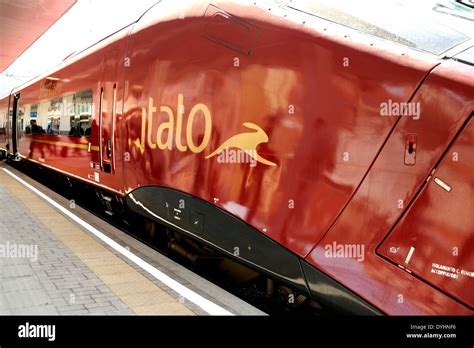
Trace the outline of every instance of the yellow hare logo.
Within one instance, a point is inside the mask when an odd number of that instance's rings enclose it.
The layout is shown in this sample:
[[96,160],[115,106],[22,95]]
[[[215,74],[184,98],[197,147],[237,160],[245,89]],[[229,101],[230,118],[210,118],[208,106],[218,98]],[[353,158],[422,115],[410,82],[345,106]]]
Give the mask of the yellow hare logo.
[[214,152],[204,158],[208,159],[225,151],[231,148],[237,148],[241,150],[245,153],[250,155],[255,160],[263,164],[271,166],[276,166],[276,164],[262,157],[257,153],[256,149],[259,144],[268,142],[269,138],[263,129],[257,125],[246,121],[243,125],[250,129],[256,130],[256,132],[247,132],[238,134],[228,139],[214,151]]
[[[189,113],[185,131],[186,144],[182,143],[181,137],[183,129],[184,99],[183,94],[178,94],[178,101],[176,119],[172,109],[167,106],[160,106],[159,111],[168,115],[168,121],[160,124],[158,128],[155,137],[152,133],[153,125],[153,114],[158,110],[154,105],[153,97],[148,99],[148,108],[142,107],[142,113],[140,137],[134,140],[128,139],[129,146],[135,145],[143,155],[146,146],[151,149],[172,150],[174,143],[177,150],[181,152],[185,152],[189,149],[192,153],[200,153],[207,147],[211,138],[212,126],[212,117],[209,109],[205,104],[201,103],[194,105]],[[276,164],[260,156],[256,150],[258,145],[269,141],[268,134],[259,126],[250,122],[245,122],[243,125],[253,131],[240,133],[229,138],[225,141],[214,151],[204,158],[208,159],[218,155],[218,162],[223,163],[251,163],[251,166],[255,166],[257,162],[270,166],[276,166]],[[194,119],[199,111],[204,115],[204,134],[200,144],[196,145],[193,141],[193,127]],[[163,134],[167,134],[165,141],[163,139]],[[235,148],[239,152],[230,152]]]

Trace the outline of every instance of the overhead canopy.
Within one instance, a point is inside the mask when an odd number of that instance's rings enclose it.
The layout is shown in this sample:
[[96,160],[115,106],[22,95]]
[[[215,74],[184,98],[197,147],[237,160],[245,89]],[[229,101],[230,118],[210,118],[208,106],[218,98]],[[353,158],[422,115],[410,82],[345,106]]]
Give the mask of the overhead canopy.
[[71,7],[76,3],[76,0],[0,0],[0,72],[3,72],[9,66],[32,44],[43,34]]

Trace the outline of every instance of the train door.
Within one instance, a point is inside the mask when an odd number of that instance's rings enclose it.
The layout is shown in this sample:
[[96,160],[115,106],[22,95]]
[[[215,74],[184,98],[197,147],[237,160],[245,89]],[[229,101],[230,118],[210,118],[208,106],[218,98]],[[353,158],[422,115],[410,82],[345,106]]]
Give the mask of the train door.
[[10,144],[11,134],[10,128],[11,130],[10,121],[11,123],[10,116],[10,96],[8,96],[8,100],[6,102],[5,109],[4,107],[3,111],[0,116],[1,117],[3,118],[3,137],[1,147],[3,147],[5,151],[5,157],[6,155],[7,157],[10,152],[11,148]]
[[0,105],[0,159],[4,156],[6,155],[6,145],[8,140],[7,131],[7,116],[8,112],[7,108],[2,108]]
[[474,154],[472,150],[474,143],[474,121],[471,116],[435,169],[424,187],[406,213],[377,251],[386,258],[453,297],[470,308],[474,309],[474,259],[472,252],[474,245],[474,219],[472,212],[474,205]]
[[117,59],[118,51],[114,49],[106,53],[103,62],[101,84],[100,89],[99,122],[99,151],[100,167],[102,172],[107,173],[114,174],[116,165],[115,142],[115,136],[117,111],[117,83],[116,79],[117,73]]
[[8,98],[8,103],[6,119],[6,144],[7,156],[11,154],[12,154],[12,132],[13,112],[12,97],[10,94]]
[[11,95],[10,98],[8,112],[8,143],[9,153],[16,157],[18,150],[18,115],[20,95],[18,92],[17,94]]

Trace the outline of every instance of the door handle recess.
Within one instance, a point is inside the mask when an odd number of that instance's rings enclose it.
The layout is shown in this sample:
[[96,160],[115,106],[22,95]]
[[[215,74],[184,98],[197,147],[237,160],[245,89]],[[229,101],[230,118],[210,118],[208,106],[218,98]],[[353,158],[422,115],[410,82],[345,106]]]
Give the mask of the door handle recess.
[[405,151],[404,164],[407,165],[411,165],[409,166],[415,165],[416,161],[417,140],[417,135],[415,134],[408,134],[406,137],[405,147]]

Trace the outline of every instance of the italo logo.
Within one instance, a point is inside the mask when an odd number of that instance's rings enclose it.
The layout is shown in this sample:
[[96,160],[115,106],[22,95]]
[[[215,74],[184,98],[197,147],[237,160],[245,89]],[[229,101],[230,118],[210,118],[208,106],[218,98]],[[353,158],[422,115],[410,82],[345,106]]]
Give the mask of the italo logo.
[[[153,98],[149,97],[148,102],[148,108],[142,107],[142,113],[140,138],[132,139],[128,140],[129,146],[135,145],[143,155],[145,148],[165,150],[172,150],[174,144],[176,149],[181,152],[185,152],[190,151],[194,153],[200,153],[208,147],[212,134],[212,119],[210,110],[205,104],[199,103],[193,106],[189,113],[185,129],[185,133],[186,143],[182,143],[184,108],[183,102],[184,98],[182,94],[178,94],[178,99],[176,119],[172,108],[168,106],[160,106],[159,111],[167,114],[169,121],[160,123],[155,134],[153,134],[153,116],[157,111]],[[244,121],[243,125],[250,130],[233,136],[226,140],[216,149],[210,154],[205,157],[206,160],[218,155],[218,162],[223,163],[241,163],[243,162],[231,159],[240,158],[229,156],[230,149],[236,149],[248,156],[252,163],[257,162],[270,166],[276,166],[276,164],[266,159],[259,155],[256,149],[258,145],[269,141],[268,135],[261,127],[254,123]],[[199,111],[204,117],[204,134],[200,144],[195,144],[193,140],[193,126],[194,120]]]

